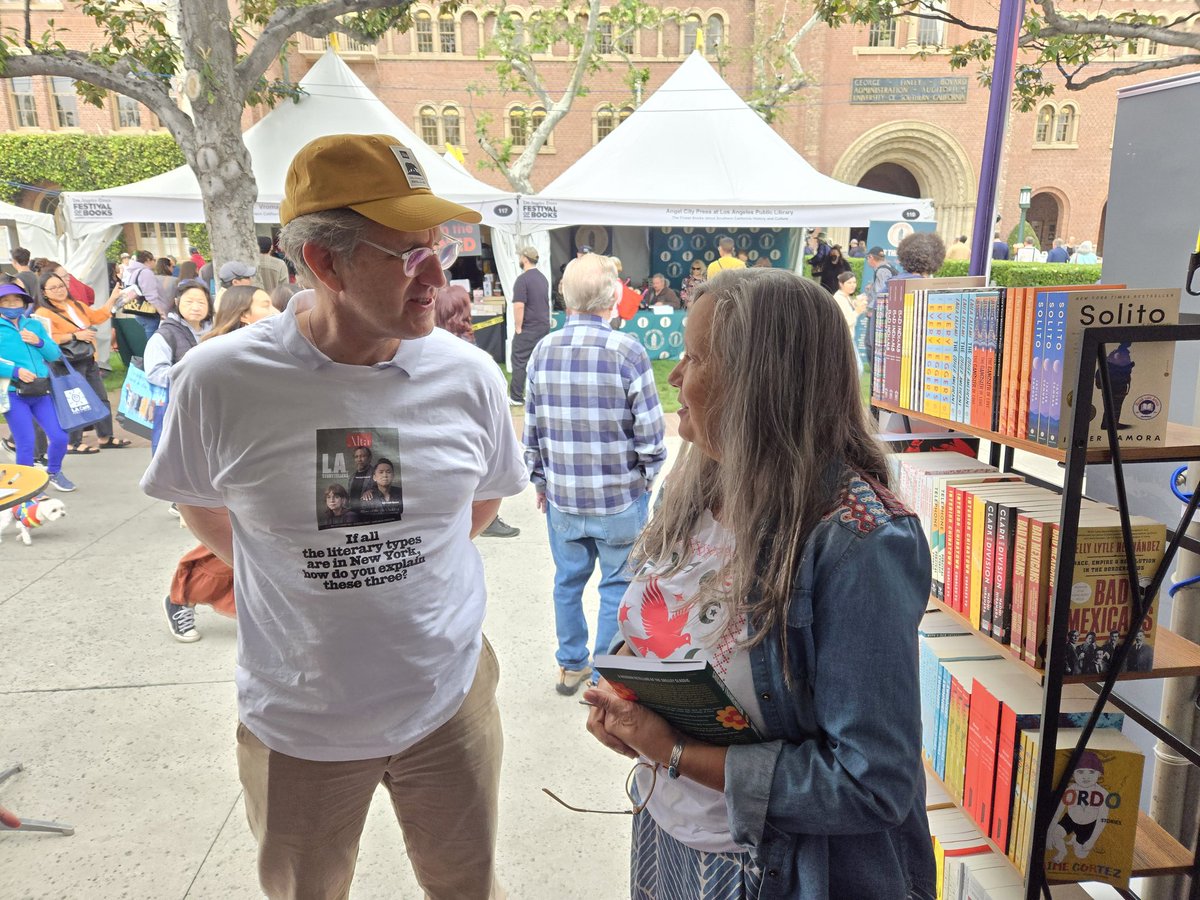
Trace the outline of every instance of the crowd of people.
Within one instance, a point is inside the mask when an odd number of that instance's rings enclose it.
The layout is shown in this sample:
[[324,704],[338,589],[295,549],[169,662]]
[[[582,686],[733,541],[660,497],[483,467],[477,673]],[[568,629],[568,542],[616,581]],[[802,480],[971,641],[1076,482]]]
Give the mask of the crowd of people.
[[[311,141],[290,164],[280,211],[282,269],[267,239],[257,260],[222,264],[131,255],[104,304],[77,298],[62,267],[0,286],[0,376],[29,385],[70,352],[98,379],[97,326],[122,308],[146,333],[145,373],[164,393],[142,490],[174,506],[200,544],[179,560],[163,607],[175,639],[197,641],[193,607],[202,603],[238,620],[237,761],[262,889],[271,899],[347,895],[367,809],[380,783],[389,790],[413,869],[426,895],[437,900],[481,900],[502,895],[494,872],[502,736],[497,657],[482,631],[487,590],[474,538],[498,530],[500,501],[533,486],[553,565],[554,689],[587,705],[579,733],[630,759],[630,895],[658,900],[934,896],[934,862],[925,814],[916,643],[930,578],[928,548],[916,519],[887,488],[887,469],[858,397],[861,360],[852,339],[894,270],[879,248],[814,246],[814,280],[740,258],[727,237],[710,265],[694,264],[677,290],[658,273],[638,292],[612,256],[582,251],[561,273],[566,325],[551,332],[551,290],[534,247],[523,248],[511,309],[515,335],[511,385],[474,341],[468,292],[446,282],[459,246],[441,233],[446,221],[478,222],[478,213],[433,195],[390,137],[340,134]],[[729,747],[691,736],[600,676],[594,660],[602,654],[708,662],[763,740]],[[671,374],[683,446],[667,477],[666,419],[646,348],[614,324],[627,304],[688,309],[684,356]],[[6,413],[19,462],[34,462],[33,421],[44,427],[52,484],[69,491],[61,460],[85,439],[61,432],[45,400],[9,387]],[[933,275],[947,252],[936,235],[917,233],[900,244],[899,263],[913,277]],[[600,607],[593,623],[585,616],[583,591],[598,566]],[[846,258],[867,258],[862,292]],[[120,446],[109,425],[96,430],[101,447]],[[289,270],[309,287],[295,294]],[[524,411],[519,434],[509,406]]]

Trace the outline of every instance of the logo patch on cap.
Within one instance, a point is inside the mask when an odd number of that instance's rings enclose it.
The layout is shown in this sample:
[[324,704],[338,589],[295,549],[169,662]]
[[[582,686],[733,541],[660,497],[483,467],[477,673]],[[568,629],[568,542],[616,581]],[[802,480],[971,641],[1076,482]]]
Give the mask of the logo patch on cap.
[[413,153],[406,147],[399,145],[392,145],[390,148],[400,165],[401,169],[410,189],[429,189],[430,185],[422,168]]

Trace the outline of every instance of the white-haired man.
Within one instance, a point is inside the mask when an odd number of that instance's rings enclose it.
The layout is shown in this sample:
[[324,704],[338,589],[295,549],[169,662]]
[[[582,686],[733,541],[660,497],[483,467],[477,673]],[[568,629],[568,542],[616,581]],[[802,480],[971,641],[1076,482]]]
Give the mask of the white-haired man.
[[[379,783],[389,788],[413,867],[426,896],[444,900],[493,897],[497,798],[502,739],[495,697],[497,661],[481,630],[485,603],[482,564],[470,539],[495,517],[500,498],[520,492],[527,477],[505,400],[503,379],[486,354],[434,325],[434,297],[458,251],[438,227],[447,220],[480,221],[477,213],[433,195],[412,151],[387,135],[332,135],[313,140],[296,155],[286,176],[281,245],[315,290],[273,320],[199,346],[176,368],[162,442],[142,483],[147,494],[176,502],[195,535],[234,568],[238,613],[238,760],[250,827],[258,841],[260,885],[270,898],[347,897],[366,813]],[[353,516],[331,516],[326,494],[342,490],[360,448],[372,451],[373,479]]]
[[598,561],[601,568],[600,605],[595,634],[595,652],[606,653],[617,631],[617,608],[631,577],[625,567],[633,543],[646,520],[651,486],[666,457],[663,416],[648,355],[639,341],[608,326],[607,318],[623,287],[612,259],[592,252],[568,263],[561,283],[568,315],[565,327],[538,342],[529,361],[524,436],[526,461],[538,495],[538,508],[546,513],[550,545],[555,565],[554,602],[558,642],[556,690],[571,695],[592,672],[588,644],[588,626],[582,607],[582,593]]

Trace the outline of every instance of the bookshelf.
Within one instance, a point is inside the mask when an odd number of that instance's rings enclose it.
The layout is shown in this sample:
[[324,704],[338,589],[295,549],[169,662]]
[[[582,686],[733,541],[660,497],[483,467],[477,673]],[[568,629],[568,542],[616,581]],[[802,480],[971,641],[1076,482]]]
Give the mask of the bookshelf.
[[[1059,552],[1055,567],[1055,588],[1046,629],[1048,653],[1045,670],[1035,669],[1017,658],[1009,647],[976,630],[966,618],[933,597],[930,603],[991,642],[1043,688],[1033,836],[1024,888],[1026,900],[1040,900],[1044,884],[1044,849],[1055,806],[1054,762],[1063,683],[1086,682],[1097,692],[1096,710],[1111,701],[1156,738],[1172,747],[1191,763],[1200,765],[1200,750],[1186,743],[1150,714],[1111,692],[1116,681],[1200,676],[1200,646],[1158,625],[1153,669],[1146,672],[1111,671],[1108,675],[1064,676],[1071,589],[1086,466],[1105,462],[1112,465],[1119,509],[1128,535],[1129,506],[1124,487],[1123,464],[1145,462],[1188,462],[1200,460],[1200,428],[1170,423],[1161,446],[1121,446],[1115,428],[1108,427],[1106,448],[1088,448],[1088,403],[1075,404],[1069,446],[1054,448],[980,427],[941,419],[872,396],[872,408],[921,419],[992,443],[992,464],[999,462],[998,447],[1017,449],[1058,462],[1064,466]],[[1099,370],[1103,401],[1111,409],[1114,403],[1110,377],[1102,364],[1110,347],[1121,343],[1200,341],[1200,325],[1100,326],[1084,329],[1075,383],[1075,397],[1090,396]],[[1185,875],[1191,877],[1191,898],[1200,898],[1200,857],[1139,809],[1132,870],[1133,877]],[[1199,490],[1169,539],[1163,559],[1153,578],[1134,596],[1149,596],[1161,588],[1181,539],[1200,503]],[[1087,728],[1068,769],[1072,769],[1091,731]],[[1119,664],[1132,635],[1125,635],[1117,658]],[[1011,468],[1011,451],[1000,468]],[[988,841],[1002,857],[1005,850]],[[1130,583],[1139,583],[1134,570]]]
[[[1149,671],[1122,671],[1118,677],[1120,681],[1195,676],[1200,675],[1200,646],[1178,635],[1161,625],[1157,625],[1155,631],[1155,666]],[[1044,670],[1031,666],[1020,658],[1010,646],[997,641],[989,635],[976,631],[968,618],[935,598],[931,597],[930,603],[972,631],[990,642],[1007,657],[1020,664],[1023,671],[1040,684],[1044,684],[1045,674]],[[1064,676],[1063,683],[1095,683],[1104,679],[1100,676],[1092,675]]]
[[[1133,877],[1146,877],[1188,874],[1191,870],[1192,854],[1144,812],[1139,811],[1138,826],[1134,850]],[[928,761],[924,761],[926,772],[930,779],[942,785],[943,789],[950,793],[944,782],[930,766]],[[1005,851],[984,834],[983,838],[997,855],[1005,858]]]

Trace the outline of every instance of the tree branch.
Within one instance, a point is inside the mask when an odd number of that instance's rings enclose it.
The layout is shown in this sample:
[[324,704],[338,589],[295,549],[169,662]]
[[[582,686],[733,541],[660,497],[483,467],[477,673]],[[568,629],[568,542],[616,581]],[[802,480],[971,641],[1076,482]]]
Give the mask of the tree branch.
[[[1192,33],[1175,30],[1171,27],[1146,23],[1129,23],[1106,17],[1088,19],[1065,17],[1058,12],[1054,0],[1033,0],[1041,8],[1046,22],[1042,35],[1057,36],[1076,36],[1089,35],[1129,39],[1146,38],[1165,45],[1200,49],[1200,33]],[[1196,13],[1176,20],[1172,25],[1181,24],[1193,18]]]
[[1069,74],[1060,68],[1066,77],[1065,86],[1068,90],[1083,90],[1090,86],[1107,80],[1111,78],[1133,75],[1148,71],[1167,69],[1185,65],[1200,64],[1200,54],[1188,54],[1182,56],[1172,57],[1125,66],[1114,67],[1102,72],[1077,80],[1074,76],[1079,70]]
[[192,133],[193,121],[172,101],[167,80],[153,75],[148,76],[135,70],[127,57],[121,57],[108,66],[94,62],[82,51],[67,50],[50,52],[37,51],[27,54],[15,54],[8,57],[3,66],[3,76],[7,78],[41,75],[67,77],[113,91],[140,102],[153,112],[181,141]]
[[246,96],[282,51],[287,41],[296,33],[307,33],[325,26],[328,31],[336,30],[336,26],[328,27],[328,23],[342,15],[396,6],[401,11],[411,5],[412,0],[403,0],[399,4],[393,0],[324,0],[310,5],[279,5],[263,29],[250,52],[235,67],[239,96]]

